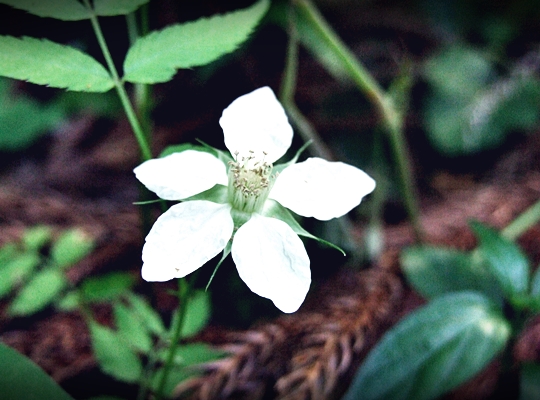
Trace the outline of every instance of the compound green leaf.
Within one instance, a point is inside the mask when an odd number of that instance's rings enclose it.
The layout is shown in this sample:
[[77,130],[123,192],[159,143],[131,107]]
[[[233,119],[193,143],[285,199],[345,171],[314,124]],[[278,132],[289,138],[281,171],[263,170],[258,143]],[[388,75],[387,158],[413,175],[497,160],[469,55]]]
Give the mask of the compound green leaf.
[[53,244],[51,248],[51,260],[58,268],[65,268],[75,264],[88,255],[94,249],[94,241],[82,230],[75,228],[64,231],[61,235]]
[[73,400],[57,383],[38,366],[29,359],[11,348],[0,342],[0,391],[2,400]]
[[107,373],[120,380],[127,382],[135,382],[141,377],[142,371],[142,364],[139,358],[124,341],[118,333],[107,327],[101,325],[93,321],[90,321],[90,330],[92,342],[93,352],[102,370]]
[[137,311],[133,308],[128,307],[120,302],[116,301],[113,305],[113,311],[118,332],[121,336],[125,343],[135,350],[145,353],[149,353],[152,347],[152,339],[149,331],[143,323],[142,319],[137,315]]
[[172,79],[177,69],[205,65],[234,50],[247,39],[269,7],[269,0],[260,0],[251,7],[241,10],[222,15],[204,18],[191,22],[171,26],[159,31],[153,32],[135,42],[128,52],[124,64],[124,80],[136,83],[150,83],[165,82]]
[[84,53],[71,47],[52,42],[45,39],[38,39],[29,37],[17,38],[9,36],[0,36],[0,75],[16,79],[28,81],[32,83],[76,91],[91,92],[105,92],[113,87],[113,81],[109,74],[101,64],[91,57]]
[[379,343],[369,354],[357,374],[344,400],[362,399],[367,400],[427,400],[436,398],[461,384],[475,375],[495,356],[504,348],[511,333],[510,323],[503,317],[500,309],[492,304],[486,297],[474,292],[459,292],[438,297],[426,306],[411,313],[385,334]]

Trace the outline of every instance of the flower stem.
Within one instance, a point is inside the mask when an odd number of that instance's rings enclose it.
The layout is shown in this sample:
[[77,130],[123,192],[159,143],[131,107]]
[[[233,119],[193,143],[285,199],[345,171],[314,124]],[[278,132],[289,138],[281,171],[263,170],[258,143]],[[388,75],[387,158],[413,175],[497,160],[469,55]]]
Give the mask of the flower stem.
[[178,298],[179,302],[178,315],[176,326],[171,327],[173,334],[171,341],[168,355],[160,378],[155,396],[155,400],[161,400],[163,397],[163,391],[173,364],[174,358],[183,327],[190,295],[193,286],[184,278],[178,280]]
[[508,225],[501,232],[502,235],[511,240],[515,240],[525,232],[540,221],[540,200],[538,202],[531,206],[516,218]]
[[[119,76],[111,56],[96,15],[92,11],[90,19],[92,26],[106,62],[113,79],[116,90],[120,99],[129,122],[132,128],[140,150],[142,159],[145,161],[152,158],[151,150],[147,139],[134,111],[122,81]],[[88,0],[84,0],[85,6],[90,10],[92,10]]]
[[357,59],[324,19],[310,0],[294,0],[297,11],[303,18],[321,37],[359,89],[363,92],[378,112],[383,126],[388,133],[395,160],[399,172],[398,176],[405,206],[412,225],[416,241],[421,241],[423,236],[423,230],[420,223],[419,214],[419,209],[410,160],[408,156],[408,152],[403,130],[403,113],[398,110],[391,96],[386,93],[368,71]]

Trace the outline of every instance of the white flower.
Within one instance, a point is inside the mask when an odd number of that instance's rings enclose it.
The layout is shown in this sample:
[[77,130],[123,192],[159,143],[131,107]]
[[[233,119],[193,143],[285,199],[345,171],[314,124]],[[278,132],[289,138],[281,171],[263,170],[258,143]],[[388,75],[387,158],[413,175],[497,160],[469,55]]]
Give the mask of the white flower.
[[292,141],[293,131],[283,109],[270,88],[264,87],[236,99],[223,113],[219,122],[224,132],[225,144],[234,158],[228,166],[209,152],[188,150],[145,162],[134,170],[136,177],[149,189],[165,200],[183,200],[219,185],[227,197],[221,203],[205,200],[189,200],[173,206],[158,219],[147,236],[142,255],[143,262],[142,277],[148,281],[163,281],[186,276],[220,253],[232,238],[231,253],[240,276],[252,291],[263,297],[271,299],[280,310],[288,313],[296,311],[305,299],[311,282],[310,262],[302,241],[292,228],[269,211],[275,201],[302,216],[326,220],[342,216],[360,203],[362,198],[375,189],[375,181],[358,168],[339,162],[329,162],[319,158],[310,158],[303,162],[288,166],[276,176],[272,164],[284,155]]

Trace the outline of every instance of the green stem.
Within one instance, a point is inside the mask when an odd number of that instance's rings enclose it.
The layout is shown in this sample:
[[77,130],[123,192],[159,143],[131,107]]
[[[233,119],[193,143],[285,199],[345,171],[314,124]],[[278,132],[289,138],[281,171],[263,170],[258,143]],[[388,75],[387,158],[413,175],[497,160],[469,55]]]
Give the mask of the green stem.
[[[106,43],[96,15],[92,12],[90,20],[97,39],[114,82],[115,87],[124,109],[129,122],[132,128],[141,152],[141,156],[144,161],[148,160],[152,158],[152,153],[145,134],[136,116],[122,81],[119,76]],[[92,10],[88,0],[84,0],[85,6],[90,10]]]
[[414,231],[416,241],[422,241],[423,233],[419,217],[419,209],[411,166],[403,130],[403,115],[398,110],[391,96],[386,93],[366,69],[332,29],[315,7],[310,0],[294,0],[297,10],[303,17],[306,22],[310,23],[331,50],[357,86],[366,96],[376,109],[383,124],[388,133],[398,170],[398,176],[405,206]]
[[540,221],[540,201],[539,201],[533,205],[526,210],[516,218],[505,228],[501,232],[502,235],[511,240],[515,240],[525,232]]
[[160,378],[155,396],[155,400],[161,400],[163,397],[163,391],[173,364],[174,358],[183,327],[192,286],[185,278],[178,280],[179,287],[178,288],[178,296],[179,302],[178,317],[176,326],[172,327],[174,331],[170,346],[168,355]]

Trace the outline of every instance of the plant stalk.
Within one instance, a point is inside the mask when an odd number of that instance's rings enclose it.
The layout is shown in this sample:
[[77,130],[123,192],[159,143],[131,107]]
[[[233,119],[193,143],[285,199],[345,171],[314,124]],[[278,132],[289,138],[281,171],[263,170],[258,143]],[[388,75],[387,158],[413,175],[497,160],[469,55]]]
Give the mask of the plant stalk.
[[310,0],[293,0],[297,11],[302,14],[305,19],[321,36],[348,73],[352,80],[374,106],[381,120],[383,126],[388,133],[398,171],[398,176],[405,206],[414,232],[415,240],[420,243],[424,235],[419,216],[419,208],[413,176],[403,129],[403,114],[398,111],[394,101],[380,86],[365,67],[359,62],[355,56],[341,40],[324,19]]

